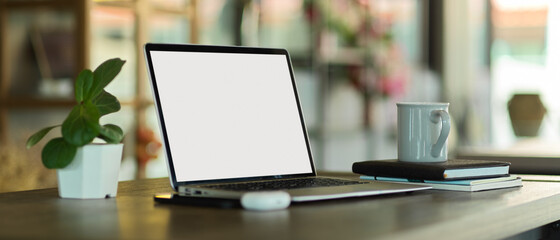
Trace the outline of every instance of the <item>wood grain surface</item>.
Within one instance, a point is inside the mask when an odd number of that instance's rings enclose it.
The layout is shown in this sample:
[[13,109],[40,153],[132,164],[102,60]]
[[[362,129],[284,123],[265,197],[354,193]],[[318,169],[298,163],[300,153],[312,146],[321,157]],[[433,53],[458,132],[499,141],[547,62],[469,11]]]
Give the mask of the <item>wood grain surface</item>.
[[0,239],[322,239],[494,239],[508,237],[560,219],[560,182],[524,182],[524,187],[471,193],[431,190],[412,193],[294,204],[285,210],[266,212],[247,211],[242,209],[223,209],[154,203],[153,194],[172,191],[166,178],[129,181],[119,183],[117,198],[94,200],[75,200],[58,198],[57,188],[0,194]]

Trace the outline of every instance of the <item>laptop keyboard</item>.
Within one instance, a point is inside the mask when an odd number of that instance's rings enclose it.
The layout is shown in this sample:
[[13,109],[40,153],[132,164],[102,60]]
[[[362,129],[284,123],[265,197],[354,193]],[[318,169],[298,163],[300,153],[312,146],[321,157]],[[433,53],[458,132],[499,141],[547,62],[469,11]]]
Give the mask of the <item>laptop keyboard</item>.
[[323,178],[299,178],[297,179],[278,180],[264,181],[248,182],[238,183],[218,184],[214,185],[206,185],[205,187],[209,188],[230,190],[237,191],[264,191],[281,190],[301,188],[321,187],[338,186],[358,184],[364,184],[368,182],[348,180],[341,179]]

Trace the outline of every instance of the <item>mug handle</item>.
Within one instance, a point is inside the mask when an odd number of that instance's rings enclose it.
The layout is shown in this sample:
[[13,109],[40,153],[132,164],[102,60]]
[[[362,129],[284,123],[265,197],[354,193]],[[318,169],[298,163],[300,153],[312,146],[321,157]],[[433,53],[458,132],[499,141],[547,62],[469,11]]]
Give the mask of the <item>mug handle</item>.
[[441,156],[444,145],[445,144],[450,132],[450,118],[448,112],[447,112],[443,110],[433,110],[430,115],[431,115],[430,118],[433,123],[437,123],[441,120],[442,124],[442,128],[440,134],[436,143],[432,145],[431,152],[432,157],[437,157]]

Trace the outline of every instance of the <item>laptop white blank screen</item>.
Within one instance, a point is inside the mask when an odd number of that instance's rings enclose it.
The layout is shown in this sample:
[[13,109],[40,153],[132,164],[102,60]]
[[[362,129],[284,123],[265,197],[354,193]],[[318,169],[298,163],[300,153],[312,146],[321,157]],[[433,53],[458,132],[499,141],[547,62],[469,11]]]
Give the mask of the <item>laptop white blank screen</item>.
[[250,54],[165,51],[151,51],[151,57],[170,149],[177,181],[193,181],[309,173],[313,171],[306,143],[286,56],[281,54]]

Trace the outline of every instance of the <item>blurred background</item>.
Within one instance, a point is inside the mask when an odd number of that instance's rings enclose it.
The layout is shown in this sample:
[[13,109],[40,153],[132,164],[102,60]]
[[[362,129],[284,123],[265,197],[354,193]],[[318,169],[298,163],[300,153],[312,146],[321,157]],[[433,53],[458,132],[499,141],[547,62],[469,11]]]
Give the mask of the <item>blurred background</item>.
[[290,52],[316,164],[318,170],[349,171],[354,161],[396,158],[396,101],[449,101],[453,127],[449,142],[450,156],[507,152],[527,156],[560,156],[560,48],[560,1],[538,0],[288,0],[0,0],[0,192],[56,186],[55,171],[43,169],[39,153],[46,140],[29,150],[25,149],[25,140],[40,128],[62,122],[72,106],[73,80],[82,68],[94,68],[108,58],[119,57],[127,61],[122,71],[108,88],[123,103],[122,111],[104,117],[102,121],[116,122],[126,131],[125,148],[119,180],[168,176],[161,150],[161,143],[141,46],[147,42],[256,46],[286,48]]

